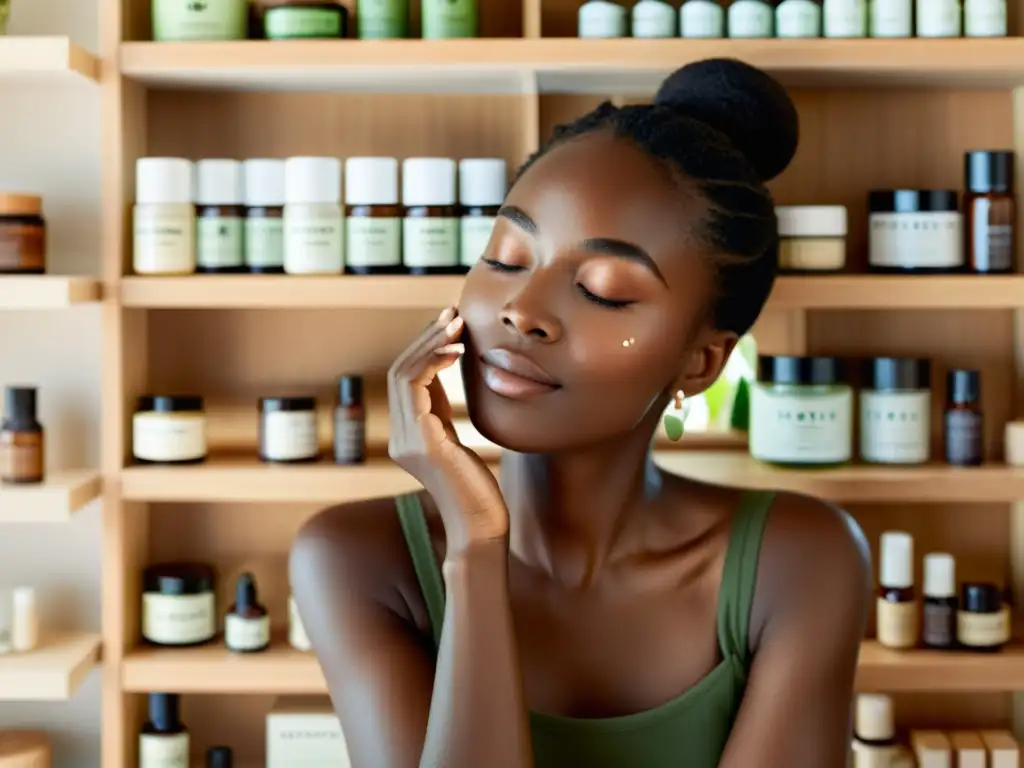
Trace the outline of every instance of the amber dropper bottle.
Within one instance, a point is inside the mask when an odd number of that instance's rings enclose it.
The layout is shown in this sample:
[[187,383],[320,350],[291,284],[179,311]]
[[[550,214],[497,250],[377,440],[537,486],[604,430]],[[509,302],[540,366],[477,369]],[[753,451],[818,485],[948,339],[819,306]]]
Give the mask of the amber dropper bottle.
[[913,539],[909,533],[898,531],[888,531],[881,535],[880,556],[879,596],[876,603],[877,619],[876,631],[878,642],[884,646],[896,649],[911,649],[918,643],[920,629],[919,608],[914,587]]
[[243,653],[252,653],[266,650],[270,644],[270,622],[267,608],[258,601],[255,579],[252,573],[242,573],[237,580],[235,601],[230,608],[225,618],[225,645],[231,651]]
[[37,418],[37,390],[32,387],[7,387],[4,395],[3,420],[0,424],[0,482],[12,484],[35,484],[44,481],[45,456],[44,451],[44,430]]

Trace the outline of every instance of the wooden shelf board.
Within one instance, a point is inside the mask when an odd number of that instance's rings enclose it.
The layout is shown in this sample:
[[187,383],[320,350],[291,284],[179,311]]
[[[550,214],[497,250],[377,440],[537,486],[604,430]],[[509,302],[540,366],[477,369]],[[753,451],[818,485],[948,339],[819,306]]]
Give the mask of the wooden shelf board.
[[68,521],[72,514],[97,497],[101,491],[101,479],[97,472],[88,470],[49,472],[43,484],[33,485],[0,485],[0,523],[54,523]]
[[39,648],[31,652],[0,655],[0,700],[23,701],[65,700],[70,698],[92,668],[98,662],[100,651],[100,635],[92,633],[67,632],[43,637]]
[[407,40],[259,41],[174,43],[130,42],[120,46],[120,69],[126,76],[153,86],[214,88],[238,90],[346,90],[368,92],[521,92],[536,86],[544,93],[651,94],[666,74],[686,63],[711,57],[736,57],[768,70],[790,86],[1009,88],[1024,82],[1024,39],[784,40],[613,39],[609,40],[481,38],[439,41]]
[[[831,469],[799,469],[779,468],[757,462],[744,452],[728,450],[659,450],[654,453],[657,463],[670,471],[711,483],[798,492],[842,503],[987,503],[1011,502],[1024,497],[1024,470],[999,465],[965,468],[936,464],[913,467],[853,465]],[[359,467],[341,467],[328,463],[285,465],[261,464],[255,457],[215,456],[203,464],[177,467],[148,465],[125,467],[121,474],[122,497],[131,501],[169,502],[336,503],[401,494],[418,488],[416,480],[385,458],[373,459]]]
[[[254,309],[321,308],[384,309],[436,309],[459,300],[463,277],[366,276],[197,275],[188,277],[125,277],[120,284],[120,297],[124,306],[153,308]],[[810,309],[1024,309],[1024,275],[998,276],[924,276],[836,275],[832,276],[779,276],[767,306],[779,310]]]
[[20,77],[42,75],[76,74],[94,82],[99,78],[100,63],[98,58],[74,43],[68,37],[52,36],[31,37],[27,36],[0,36],[0,78],[13,76]]
[[71,305],[99,301],[100,296],[100,284],[95,278],[80,276],[66,276],[48,275],[28,276],[0,275],[0,310],[49,309],[65,308]]
[[[296,695],[326,693],[326,683],[314,654],[295,650],[280,642],[266,652],[247,655],[233,654],[220,644],[188,649],[175,649],[140,647],[128,653],[121,666],[123,690],[136,693],[171,690],[185,694],[198,693]],[[1012,646],[997,654],[978,654],[922,650],[894,651],[882,648],[874,640],[862,643],[856,687],[859,691],[975,692],[1004,692],[1024,689],[1024,646]]]

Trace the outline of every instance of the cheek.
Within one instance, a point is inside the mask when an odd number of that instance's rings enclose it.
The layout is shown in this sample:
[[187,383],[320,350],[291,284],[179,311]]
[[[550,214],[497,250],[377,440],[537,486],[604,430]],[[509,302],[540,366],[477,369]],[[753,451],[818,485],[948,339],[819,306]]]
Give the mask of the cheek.
[[577,368],[593,381],[609,383],[628,381],[642,389],[660,390],[675,374],[680,360],[674,350],[680,349],[680,340],[672,334],[652,328],[638,328],[623,330],[623,324],[616,324],[618,328],[610,328],[603,334],[588,334],[586,339],[574,346],[574,356]]

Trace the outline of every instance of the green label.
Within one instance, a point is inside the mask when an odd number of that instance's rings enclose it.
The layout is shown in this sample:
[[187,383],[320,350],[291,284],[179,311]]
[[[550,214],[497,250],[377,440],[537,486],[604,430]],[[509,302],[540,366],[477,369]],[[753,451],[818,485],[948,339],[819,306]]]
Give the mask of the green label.
[[395,218],[347,217],[346,222],[346,264],[355,267],[397,266],[401,264],[401,219]]
[[477,36],[477,0],[422,0],[422,37],[426,39],[469,38]]
[[330,38],[343,36],[341,7],[331,8],[305,8],[282,6],[268,10],[265,15],[265,36],[269,39],[296,38]]
[[243,263],[243,220],[239,218],[200,218],[197,223],[197,242],[196,259],[198,267],[212,268],[241,267]]
[[475,265],[486,249],[491,236],[495,221],[495,217],[467,217],[462,218],[460,222],[460,265],[468,267]]
[[152,18],[153,40],[158,41],[185,41],[239,40],[247,38],[248,8],[247,0],[152,0]]
[[459,220],[454,218],[426,218],[408,217],[403,220],[403,256],[404,264],[409,267],[458,267],[459,253],[458,242]]
[[357,36],[362,39],[383,39],[404,38],[408,36],[408,18],[409,12],[407,0],[359,0],[357,8]]
[[245,222],[245,265],[252,267],[282,267],[284,256],[284,224],[282,218],[248,218]]

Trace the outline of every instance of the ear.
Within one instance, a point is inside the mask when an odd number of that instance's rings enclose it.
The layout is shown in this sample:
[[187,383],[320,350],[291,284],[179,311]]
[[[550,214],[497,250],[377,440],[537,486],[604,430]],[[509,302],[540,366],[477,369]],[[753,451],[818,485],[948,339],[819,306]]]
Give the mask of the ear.
[[722,331],[713,331],[700,340],[700,344],[692,348],[686,353],[682,369],[674,384],[673,391],[681,390],[688,397],[702,393],[712,385],[720,376],[738,341],[738,337],[735,333]]

